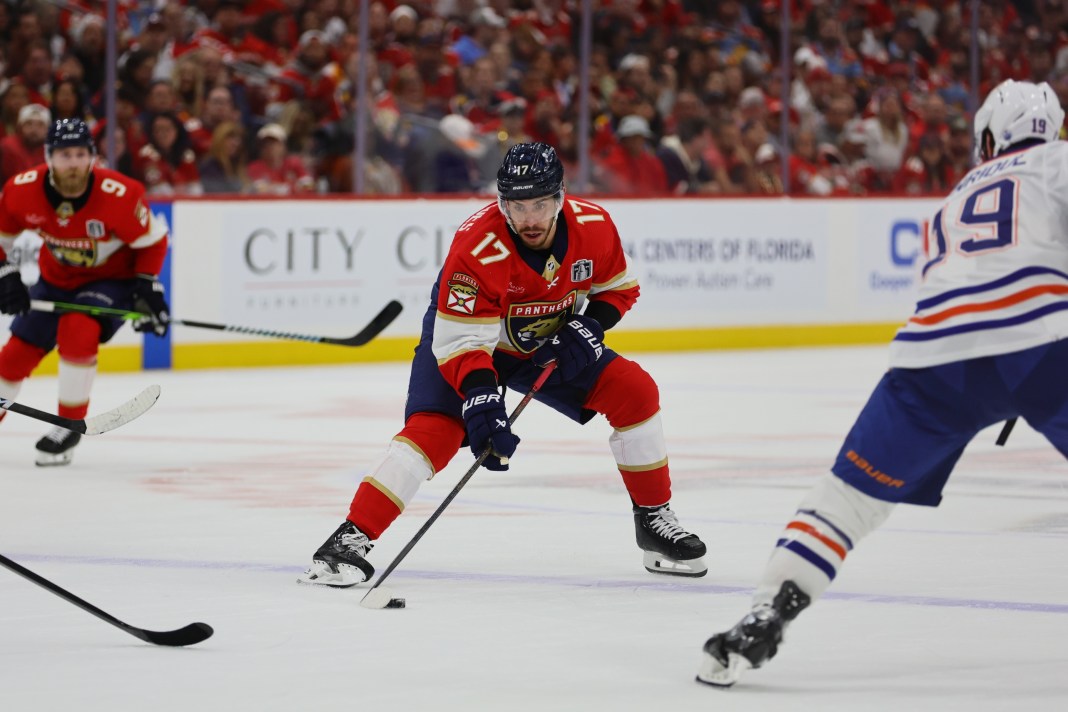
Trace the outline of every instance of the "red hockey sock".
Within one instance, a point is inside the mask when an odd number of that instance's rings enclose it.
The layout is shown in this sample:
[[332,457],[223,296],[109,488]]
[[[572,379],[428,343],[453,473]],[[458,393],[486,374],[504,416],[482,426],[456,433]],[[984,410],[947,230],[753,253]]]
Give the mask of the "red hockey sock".
[[625,485],[634,503],[640,506],[658,506],[670,501],[670,475],[660,417],[659,391],[653,378],[636,363],[623,357],[617,357],[607,366],[588,396],[585,407],[603,414],[615,430],[609,440]]
[[0,351],[0,378],[13,383],[17,383],[27,378],[46,355],[47,351],[32,345],[16,336],[12,335]]
[[59,357],[59,402],[58,415],[79,420],[87,415],[92,384],[96,374],[101,326],[97,320],[87,315],[73,313],[60,316],[57,337]]
[[[393,480],[402,464],[395,460],[391,468],[387,454],[387,461],[379,467],[390,471],[381,473],[380,480],[369,476],[360,484],[350,506],[348,520],[354,524],[372,540],[378,539],[400,514],[417,485],[413,483],[404,485],[406,475],[400,474],[399,479]],[[441,414],[421,413],[412,416],[393,440],[411,448],[424,464],[424,478],[444,468],[456,453],[463,439],[465,431],[459,421]],[[411,494],[399,494],[402,490]]]

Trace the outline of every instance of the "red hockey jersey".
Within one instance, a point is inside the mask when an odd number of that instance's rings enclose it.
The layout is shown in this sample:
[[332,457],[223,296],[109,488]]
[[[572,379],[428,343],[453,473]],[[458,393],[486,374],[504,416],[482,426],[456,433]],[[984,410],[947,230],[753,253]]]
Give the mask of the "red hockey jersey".
[[46,193],[47,165],[41,164],[35,168],[13,176],[4,187],[0,200],[0,259],[4,259],[15,238],[24,230],[36,231],[43,239],[39,262],[42,279],[62,289],[75,289],[89,282],[107,279],[130,279],[139,274],[159,275],[166,254],[167,238],[166,227],[155,222],[144,199],[144,188],[139,182],[116,171],[98,167],[94,169],[92,183],[87,195],[75,200],[62,200],[55,208]]
[[473,215],[457,230],[440,276],[432,349],[444,377],[457,391],[465,376],[476,369],[493,369],[492,354],[497,349],[522,358],[531,354],[568,315],[582,311],[587,301],[605,301],[623,314],[638,300],[639,288],[613,221],[604,209],[588,201],[566,198],[550,254],[531,251],[511,236],[505,219],[494,202]]

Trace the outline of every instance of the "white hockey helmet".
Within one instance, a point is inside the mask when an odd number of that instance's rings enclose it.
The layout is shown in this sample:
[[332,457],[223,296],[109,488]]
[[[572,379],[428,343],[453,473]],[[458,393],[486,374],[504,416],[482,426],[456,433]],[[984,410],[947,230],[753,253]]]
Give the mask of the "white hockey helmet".
[[[1057,139],[1065,117],[1065,113],[1056,94],[1047,82],[1038,84],[1007,79],[993,89],[975,115],[974,124],[974,134],[979,161],[991,159],[1010,146],[1029,139],[1037,139],[1048,142]],[[992,140],[992,150],[984,136],[988,129]]]

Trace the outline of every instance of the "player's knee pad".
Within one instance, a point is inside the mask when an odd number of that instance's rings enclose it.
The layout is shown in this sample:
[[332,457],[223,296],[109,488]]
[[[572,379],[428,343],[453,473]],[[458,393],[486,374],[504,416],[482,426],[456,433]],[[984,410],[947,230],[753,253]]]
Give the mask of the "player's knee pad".
[[395,441],[405,442],[425,459],[430,469],[427,479],[432,478],[435,473],[445,468],[460,448],[466,433],[463,424],[454,418],[438,413],[415,413],[407,420],[403,429],[394,437]]
[[626,429],[653,418],[660,411],[659,390],[652,377],[634,361],[618,356],[605,368],[588,397],[584,407],[604,415],[610,424],[618,430]]
[[16,336],[12,335],[0,351],[0,379],[13,383],[17,383],[27,378],[46,355],[47,351],[31,344]]
[[894,507],[894,503],[874,498],[843,481],[832,473],[827,473],[817,483],[800,504],[798,512],[813,512],[827,521],[828,525],[837,528],[843,536],[848,537],[850,547],[884,523]]
[[432,476],[431,466],[422,453],[413,448],[407,441],[394,439],[388,446],[385,454],[372,467],[370,472],[362,482],[377,490],[395,505],[398,512],[402,511],[415,495],[421,483]]
[[101,332],[101,325],[96,319],[85,314],[75,313],[62,314],[59,319],[57,333],[57,346],[60,358],[69,362],[78,364],[95,363],[99,349],[99,340]]

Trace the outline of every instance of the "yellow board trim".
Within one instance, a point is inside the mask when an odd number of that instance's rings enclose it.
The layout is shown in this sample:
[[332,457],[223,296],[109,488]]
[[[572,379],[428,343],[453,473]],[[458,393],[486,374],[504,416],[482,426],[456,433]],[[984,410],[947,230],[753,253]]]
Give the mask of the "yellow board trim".
[[[888,344],[902,324],[897,322],[890,324],[770,325],[667,330],[609,331],[605,342],[620,353],[645,352],[672,352],[709,350]],[[172,364],[173,369],[190,369],[258,367],[411,361],[417,341],[417,337],[380,337],[363,347],[349,347],[281,341],[178,344],[173,347]],[[137,346],[103,346],[100,351],[99,364],[101,372],[141,371],[141,348]],[[35,373],[53,375],[57,372],[57,360],[54,351],[42,363]]]

